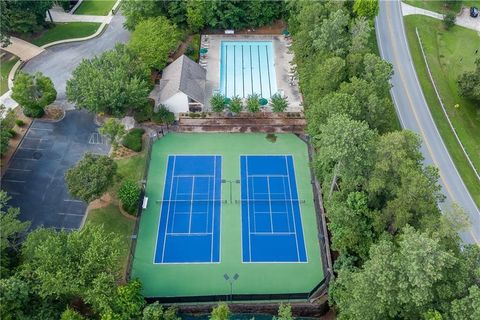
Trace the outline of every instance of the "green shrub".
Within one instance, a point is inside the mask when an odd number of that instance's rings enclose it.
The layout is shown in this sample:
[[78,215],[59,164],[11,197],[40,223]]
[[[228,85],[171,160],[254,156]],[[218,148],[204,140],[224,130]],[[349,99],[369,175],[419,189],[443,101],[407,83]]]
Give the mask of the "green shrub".
[[247,110],[252,113],[255,113],[260,111],[260,106],[259,95],[257,94],[252,94],[247,97],[247,101],[246,106],[247,104]]
[[142,137],[145,131],[141,128],[134,128],[129,131],[124,137],[122,142],[123,146],[129,149],[134,151],[139,152],[142,150]]
[[159,124],[173,124],[175,120],[175,116],[174,113],[167,109],[165,106],[161,105],[158,111],[153,113],[152,117],[152,121]]
[[286,99],[281,96],[278,93],[271,96],[271,100],[270,104],[273,112],[283,112],[287,109],[288,105],[288,103]]
[[211,107],[214,112],[222,112],[225,108],[226,106],[225,99],[226,101],[225,96],[219,93],[216,93],[211,97],[210,102]]
[[17,134],[17,132],[13,129],[9,129],[8,132],[10,134],[11,138],[15,137]]
[[236,96],[234,96],[233,98],[232,96],[230,103],[229,108],[232,113],[239,113],[242,111],[243,107],[242,101],[240,97]]
[[20,119],[16,119],[15,122],[16,125],[20,127],[24,126],[25,125],[24,121],[23,121]]
[[134,112],[134,119],[139,123],[148,121],[152,118],[153,112],[153,108],[150,104],[146,104],[144,107],[140,108]]
[[139,186],[135,182],[128,180],[123,183],[118,192],[118,198],[121,200],[123,209],[130,214],[135,215],[138,204],[140,198],[141,190]]
[[24,115],[31,118],[40,118],[45,114],[44,109],[36,107],[29,108],[25,107],[24,106],[23,111]]
[[444,25],[447,30],[448,30],[455,25],[456,17],[455,13],[449,12],[444,16],[443,21]]

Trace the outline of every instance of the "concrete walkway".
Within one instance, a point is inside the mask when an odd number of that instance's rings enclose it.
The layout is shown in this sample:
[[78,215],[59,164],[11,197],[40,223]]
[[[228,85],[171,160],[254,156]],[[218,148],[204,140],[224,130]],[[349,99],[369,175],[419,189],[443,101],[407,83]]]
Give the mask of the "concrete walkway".
[[[65,12],[61,8],[55,7],[50,10],[50,13],[54,22],[64,23],[71,22],[81,22],[110,23],[112,17],[111,15],[107,16],[85,15],[78,15]],[[46,21],[50,21],[50,18],[47,13],[46,17]]]
[[32,58],[36,56],[44,51],[44,49],[37,46],[21,39],[14,37],[10,37],[10,44],[6,47],[1,49],[13,54],[20,58],[23,61],[27,61]]
[[[480,32],[480,18],[474,18],[470,17],[468,8],[463,8],[461,13],[457,15],[455,23],[460,26]],[[402,2],[401,7],[403,16],[412,15],[422,15],[431,17],[436,19],[443,20],[444,15],[439,13],[412,6]]]

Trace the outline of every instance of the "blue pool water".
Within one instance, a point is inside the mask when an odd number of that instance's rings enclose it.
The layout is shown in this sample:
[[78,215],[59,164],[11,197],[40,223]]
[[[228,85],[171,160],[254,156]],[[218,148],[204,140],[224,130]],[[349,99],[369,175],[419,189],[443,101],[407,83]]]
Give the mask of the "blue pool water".
[[271,41],[222,41],[221,46],[220,77],[220,89],[221,93],[228,97],[238,96],[244,98],[253,93],[259,94],[263,98],[269,98],[277,92],[277,87],[274,63],[273,45]]

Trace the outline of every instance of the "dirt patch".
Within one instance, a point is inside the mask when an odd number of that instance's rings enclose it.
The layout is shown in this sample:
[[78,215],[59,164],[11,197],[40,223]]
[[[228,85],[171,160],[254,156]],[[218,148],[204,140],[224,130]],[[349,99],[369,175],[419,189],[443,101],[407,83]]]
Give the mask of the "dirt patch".
[[125,147],[121,145],[119,145],[116,150],[112,151],[112,157],[117,160],[119,159],[126,158],[137,155],[138,153]]
[[[282,20],[279,20],[269,25],[261,27],[256,29],[247,29],[235,30],[235,34],[244,34],[261,35],[282,34],[283,30],[284,30],[288,27],[287,26],[286,22]],[[208,29],[209,30],[204,30],[203,34],[224,34],[224,30]]]
[[57,121],[63,119],[63,118],[65,114],[65,110],[59,106],[51,105],[45,109],[45,113],[43,117],[41,118],[42,120],[51,121]]
[[105,193],[102,197],[96,200],[92,201],[89,205],[87,209],[87,213],[88,212],[91,210],[98,209],[106,207],[110,204],[113,203],[113,198],[109,193]]
[[1,172],[1,176],[3,176],[5,172],[12,157],[23,139],[23,138],[31,124],[33,120],[23,115],[21,107],[15,107],[14,111],[16,115],[16,118],[22,120],[25,124],[21,127],[15,125],[13,129],[16,133],[14,137],[10,139],[9,144],[7,151],[4,155],[0,160]]

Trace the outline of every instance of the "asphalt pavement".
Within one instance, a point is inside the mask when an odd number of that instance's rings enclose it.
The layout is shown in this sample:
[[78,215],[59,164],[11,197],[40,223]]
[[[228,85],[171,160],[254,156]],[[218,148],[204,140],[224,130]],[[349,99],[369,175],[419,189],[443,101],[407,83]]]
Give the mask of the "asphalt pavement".
[[98,132],[98,128],[93,121],[93,115],[84,110],[67,111],[64,120],[55,122],[35,120],[32,124],[15,153],[1,181],[2,188],[12,197],[8,204],[21,209],[19,218],[23,221],[32,221],[31,230],[41,226],[70,230],[79,228],[85,215],[86,203],[69,195],[64,178],[66,170],[76,164],[83,156],[87,152],[104,155],[108,153],[110,146]]
[[80,63],[84,59],[89,59],[107,50],[113,49],[117,43],[125,43],[129,40],[130,32],[122,27],[125,19],[119,12],[112,18],[112,20],[106,29],[99,37],[84,41],[57,45],[48,48],[43,52],[26,63],[22,70],[31,73],[39,71],[51,78],[57,91],[57,97],[56,104],[68,109],[74,109],[73,104],[67,102],[65,93],[66,81],[70,78],[73,71]]
[[376,28],[377,38],[382,58],[393,64],[394,72],[391,82],[393,86],[391,93],[402,127],[418,133],[423,140],[422,149],[426,164],[432,164],[440,169],[440,181],[443,191],[447,198],[445,202],[440,204],[442,210],[449,208],[452,202],[459,204],[469,214],[472,225],[471,229],[460,234],[465,243],[480,243],[480,212],[468,191],[455,166],[445,146],[432,117],[424,96],[415,71],[409,50],[404,27],[400,1],[380,1],[380,11],[376,21]]

